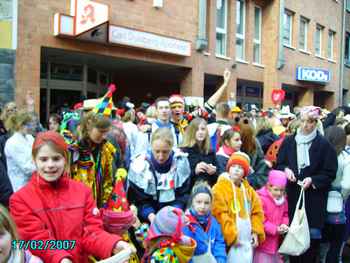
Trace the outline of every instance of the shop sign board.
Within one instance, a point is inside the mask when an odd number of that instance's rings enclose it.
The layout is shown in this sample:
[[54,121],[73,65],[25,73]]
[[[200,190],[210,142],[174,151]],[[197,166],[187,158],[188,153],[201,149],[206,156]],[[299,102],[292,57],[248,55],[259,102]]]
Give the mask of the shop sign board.
[[330,81],[331,75],[330,71],[328,70],[316,68],[304,67],[298,66],[296,72],[296,79],[300,81],[316,82],[321,83],[327,83]]
[[153,50],[161,52],[169,53],[177,55],[187,56],[191,56],[191,43],[187,41],[177,39],[163,36],[152,33],[140,31],[113,25],[109,25],[109,42],[112,44],[119,44],[134,47]]
[[78,35],[100,25],[107,22],[109,14],[109,9],[108,5],[88,0],[72,0],[71,11],[71,16],[74,11],[75,23],[75,35]]

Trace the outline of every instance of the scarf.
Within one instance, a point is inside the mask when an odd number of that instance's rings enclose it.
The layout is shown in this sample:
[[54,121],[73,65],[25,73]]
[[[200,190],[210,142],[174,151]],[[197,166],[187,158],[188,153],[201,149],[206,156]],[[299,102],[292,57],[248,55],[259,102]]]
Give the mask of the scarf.
[[307,135],[302,134],[299,128],[295,137],[295,139],[297,146],[297,158],[298,170],[299,174],[302,168],[303,169],[309,166],[310,166],[309,149],[312,142],[316,137],[317,135],[317,130],[315,127],[314,131]]
[[173,160],[174,152],[172,151],[169,156],[168,160],[161,164],[156,160],[152,152],[150,154],[150,160],[153,167],[158,173],[165,173],[169,172],[170,169],[172,165]]
[[235,151],[235,149],[224,144],[223,143],[222,147],[225,154],[230,157]]
[[275,203],[277,206],[281,206],[283,203],[284,205],[285,199],[283,195],[282,197],[278,199],[274,198],[273,199]]
[[268,194],[274,202],[276,204],[274,205],[281,206],[283,203],[284,205],[285,199],[285,198],[283,195],[281,198],[277,199],[274,197],[273,196],[270,191],[266,188],[266,190]]
[[191,209],[189,210],[192,216],[196,218],[197,222],[205,229],[207,227],[209,220],[210,216],[210,212],[209,212],[205,215],[199,215],[193,208],[189,208]]
[[165,123],[157,119],[156,121],[155,119],[155,123],[158,127],[159,128],[167,128],[171,130],[172,130],[172,123],[170,121],[167,123]]

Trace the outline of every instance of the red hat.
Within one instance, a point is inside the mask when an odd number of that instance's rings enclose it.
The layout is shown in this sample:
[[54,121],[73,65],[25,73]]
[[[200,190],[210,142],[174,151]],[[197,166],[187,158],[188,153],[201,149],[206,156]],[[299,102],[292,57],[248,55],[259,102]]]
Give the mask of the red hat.
[[64,156],[67,160],[68,156],[68,146],[63,137],[63,136],[58,133],[54,131],[45,131],[47,132],[42,132],[38,133],[32,147],[32,154],[34,155],[40,147],[49,142],[53,143],[58,149],[63,151],[64,152]]
[[248,155],[243,152],[236,152],[234,153],[233,153],[228,161],[226,166],[226,170],[229,171],[230,167],[234,165],[235,164],[239,165],[243,168],[245,177],[248,176],[250,168],[250,159]]

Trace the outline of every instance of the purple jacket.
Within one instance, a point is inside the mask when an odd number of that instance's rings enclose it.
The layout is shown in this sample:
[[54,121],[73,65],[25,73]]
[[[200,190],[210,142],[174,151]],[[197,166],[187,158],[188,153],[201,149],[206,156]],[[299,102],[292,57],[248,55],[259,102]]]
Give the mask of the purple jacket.
[[264,253],[271,254],[276,254],[280,244],[280,236],[277,231],[277,227],[282,224],[289,225],[288,210],[288,204],[287,199],[280,205],[276,204],[272,196],[265,186],[259,190],[257,192],[262,202],[265,219],[264,224],[264,229],[266,236],[265,240],[257,249]]

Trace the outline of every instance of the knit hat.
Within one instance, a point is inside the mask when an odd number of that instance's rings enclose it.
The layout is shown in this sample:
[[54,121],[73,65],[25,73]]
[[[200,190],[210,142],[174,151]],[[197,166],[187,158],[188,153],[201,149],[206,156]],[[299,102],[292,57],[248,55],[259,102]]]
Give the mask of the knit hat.
[[230,167],[234,165],[234,164],[238,164],[239,165],[243,168],[245,177],[248,176],[250,168],[250,159],[248,155],[243,152],[237,152],[233,153],[228,161],[226,166],[226,170],[229,171]]
[[191,202],[197,194],[204,193],[208,194],[212,200],[212,195],[210,187],[207,183],[203,182],[198,182],[200,183],[195,184],[192,190],[191,197]]
[[268,184],[270,184],[274,186],[281,187],[285,187],[287,183],[287,177],[285,172],[278,170],[271,170],[268,175]]
[[108,92],[103,96],[98,104],[93,110],[93,112],[98,113],[100,113],[107,117],[110,117],[112,113],[112,109],[115,108],[113,102],[112,96],[116,89],[116,87],[114,84],[110,84],[108,88]]
[[174,243],[181,242],[183,238],[182,229],[185,225],[185,214],[181,209],[170,206],[166,206],[159,210],[155,218],[151,224],[148,234],[147,240],[149,241],[156,238],[161,237],[170,237]]
[[50,142],[54,144],[58,149],[63,151],[64,152],[64,156],[67,161],[68,157],[68,146],[63,137],[58,133],[54,131],[45,131],[47,132],[42,132],[38,133],[32,147],[32,154],[36,153],[39,148],[48,142]]
[[183,96],[179,94],[174,94],[169,97],[169,98],[170,107],[172,108],[178,105],[183,106],[185,105],[185,101]]

